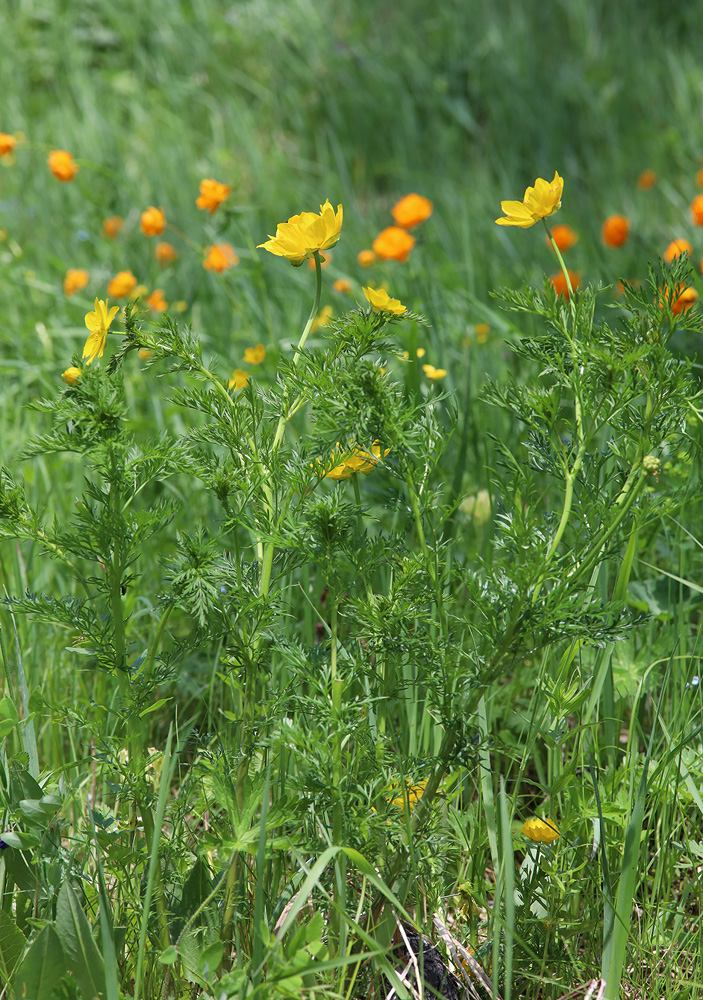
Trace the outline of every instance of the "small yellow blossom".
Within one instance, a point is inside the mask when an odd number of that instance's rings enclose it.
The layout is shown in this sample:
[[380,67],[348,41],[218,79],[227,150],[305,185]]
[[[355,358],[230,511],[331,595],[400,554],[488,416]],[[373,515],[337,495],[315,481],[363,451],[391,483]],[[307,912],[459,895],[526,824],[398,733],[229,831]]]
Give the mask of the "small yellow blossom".
[[142,360],[148,360],[152,355],[152,351],[148,349],[142,348],[138,350],[138,357]]
[[162,208],[157,208],[154,206],[150,206],[141,214],[140,223],[140,227],[143,234],[148,237],[159,235],[163,232],[166,224],[165,214]]
[[311,333],[314,333],[319,327],[323,327],[328,325],[333,316],[333,308],[329,305],[325,305],[313,322],[311,329]]
[[74,386],[82,375],[82,369],[75,366],[71,366],[62,373],[63,380],[70,386]]
[[172,309],[176,312],[181,313],[186,311],[188,307],[188,303],[184,300],[178,300],[173,303]]
[[241,369],[235,369],[232,374],[232,376],[229,381],[229,388],[233,388],[237,390],[244,388],[247,384],[249,380],[249,374]]
[[258,246],[286,259],[294,266],[301,266],[304,260],[313,256],[317,252],[327,250],[335,246],[339,239],[343,220],[342,204],[338,205],[336,214],[328,199],[320,208],[320,213],[306,212],[290,217],[287,222],[278,224],[275,237],[269,236],[268,241]]
[[538,818],[532,818],[524,823],[522,827],[522,832],[533,842],[549,844],[556,840],[560,835],[559,831],[555,823],[549,819],[545,821]]
[[479,344],[482,344],[486,342],[491,328],[489,323],[481,323],[476,325],[475,329],[476,339]]
[[[425,348],[417,348],[415,353],[415,357],[419,359],[425,356],[426,352]],[[408,351],[404,351],[403,356],[405,360],[409,360],[410,356]]]
[[87,270],[83,269],[68,269],[64,278],[63,285],[64,291],[67,296],[71,296],[77,291],[81,290],[87,286],[89,279],[89,274]]
[[403,315],[408,309],[397,299],[391,298],[384,289],[375,290],[369,287],[364,287],[362,290],[366,298],[371,305],[374,312],[388,312],[397,315]]
[[388,799],[390,804],[400,809],[404,809],[406,800],[407,800],[409,812],[412,812],[424,793],[427,783],[426,779],[411,785],[405,785],[404,791],[401,787],[398,782],[393,782],[389,785],[388,792],[395,797]]
[[351,290],[351,283],[348,279],[344,278],[336,279],[333,285],[334,290],[341,294],[348,294]]
[[357,261],[361,267],[367,268],[373,265],[377,258],[375,252],[370,249],[362,249],[357,255]]
[[[380,442],[377,440],[372,443],[372,453],[360,448],[354,448],[348,456],[339,463],[334,451],[330,457],[330,461],[335,463],[332,468],[323,473],[325,477],[338,481],[344,480],[356,473],[368,474],[382,461]],[[387,455],[390,450],[390,447],[383,452],[383,456]],[[339,442],[336,447],[341,450]]]
[[264,345],[260,343],[253,347],[246,348],[244,352],[244,361],[251,364],[256,365],[260,364],[264,360],[266,352]]
[[63,150],[54,150],[49,154],[48,161],[49,169],[56,179],[62,182],[69,182],[75,177],[79,169],[70,152]]
[[109,298],[105,301],[95,298],[95,310],[85,315],[85,323],[90,333],[83,350],[82,357],[87,359],[86,364],[92,363],[96,357],[102,357],[106,343],[109,328],[115,316],[119,310],[119,306],[114,306],[108,311]]
[[497,224],[518,226],[522,228],[529,228],[544,218],[551,216],[560,208],[564,182],[556,170],[553,180],[550,182],[542,178],[536,179],[534,187],[527,188],[522,202],[516,201],[502,201],[500,206],[505,216],[495,220]]
[[434,381],[444,378],[447,374],[447,370],[435,368],[432,364],[424,364],[422,367],[425,375],[430,379]]
[[231,191],[231,187],[212,179],[205,179],[200,182],[199,190],[201,192],[196,200],[196,204],[199,209],[208,210],[212,216],[217,209],[228,197]]

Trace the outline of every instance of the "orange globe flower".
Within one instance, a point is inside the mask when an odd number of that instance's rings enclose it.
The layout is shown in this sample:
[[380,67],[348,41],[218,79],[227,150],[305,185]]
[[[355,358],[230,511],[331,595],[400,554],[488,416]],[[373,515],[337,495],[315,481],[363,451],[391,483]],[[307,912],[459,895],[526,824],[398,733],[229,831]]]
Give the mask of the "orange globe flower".
[[163,312],[169,307],[164,297],[162,289],[156,288],[149,296],[146,301],[147,306],[154,312]]
[[231,245],[225,241],[217,244],[210,246],[205,249],[205,259],[203,263],[204,268],[210,271],[221,273],[231,268],[239,263],[239,259]]
[[130,270],[120,272],[112,278],[108,285],[108,295],[115,298],[123,298],[129,295],[133,292],[137,285],[137,279]]
[[[565,252],[577,243],[579,237],[570,226],[563,224],[557,224],[551,229],[551,234],[560,252]],[[552,245],[549,237],[545,237],[547,245],[551,247]]]
[[425,197],[412,192],[403,198],[392,208],[391,213],[397,225],[407,229],[412,229],[431,216],[433,209],[433,203]]
[[357,256],[357,261],[361,267],[367,268],[373,265],[377,258],[373,250],[367,249],[362,249]]
[[496,220],[496,224],[516,226],[523,228],[530,228],[541,220],[550,216],[558,211],[561,205],[564,182],[556,171],[551,182],[541,178],[537,178],[534,187],[527,187],[522,202],[516,201],[501,201],[501,206],[504,216]]
[[105,236],[111,239],[115,239],[123,228],[124,220],[119,216],[115,215],[115,216],[108,217],[103,220],[103,231]]
[[212,215],[217,209],[228,197],[231,191],[231,187],[212,179],[205,179],[200,182],[200,194],[196,200],[196,204],[199,209],[206,210]]
[[[564,272],[560,271],[555,274],[549,276],[549,280],[558,295],[562,295],[564,298],[569,299],[570,295]],[[568,274],[572,289],[575,291],[581,284],[581,278],[580,273],[567,269]]]
[[86,287],[89,280],[89,274],[87,270],[81,269],[68,269],[64,278],[63,285],[64,291],[67,296],[71,296],[76,292]]
[[0,156],[8,156],[14,151],[16,144],[16,138],[12,135],[6,133],[0,132]]
[[602,231],[602,240],[608,246],[616,248],[625,244],[629,237],[630,224],[628,219],[622,215],[615,214],[608,217],[603,224]]
[[692,221],[699,226],[703,226],[703,193],[695,197],[690,207]]
[[173,245],[166,241],[161,241],[156,245],[155,252],[155,257],[159,264],[164,267],[178,259],[178,253]]
[[670,242],[663,254],[663,258],[666,262],[670,262],[686,253],[691,254],[693,249],[689,241],[681,237]]
[[[332,253],[328,251],[327,252],[319,254],[320,258],[320,265],[322,269],[328,266],[332,259]],[[307,266],[312,271],[316,271],[316,264],[313,257],[309,257],[307,260]]]
[[333,286],[334,290],[341,294],[348,294],[351,290],[351,282],[345,278],[341,278],[334,281]]
[[671,306],[671,310],[674,315],[678,315],[689,310],[698,299],[698,294],[695,288],[689,287],[679,286],[677,297]]
[[61,182],[69,182],[75,177],[79,169],[70,152],[63,150],[54,150],[49,154],[48,161],[49,168],[54,177]]
[[149,206],[141,215],[140,222],[140,227],[143,234],[148,237],[159,235],[163,232],[166,224],[165,214],[162,208],[157,208],[153,206]]
[[645,169],[639,176],[637,180],[637,186],[643,190],[649,190],[657,183],[657,174],[651,169]]
[[416,241],[405,229],[397,226],[391,226],[382,231],[373,242],[373,250],[378,257],[385,260],[395,260],[399,262],[406,262]]

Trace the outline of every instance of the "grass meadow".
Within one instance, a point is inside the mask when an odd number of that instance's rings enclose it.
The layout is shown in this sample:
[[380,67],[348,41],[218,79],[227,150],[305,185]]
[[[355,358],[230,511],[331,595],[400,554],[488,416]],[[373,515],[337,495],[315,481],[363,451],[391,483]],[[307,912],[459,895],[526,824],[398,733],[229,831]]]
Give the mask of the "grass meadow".
[[[700,626],[703,591],[701,338],[703,334],[703,36],[701,4],[570,2],[224,0],[6,0],[0,15],[0,429],[0,1000],[115,1000],[441,997],[563,1000],[703,997],[703,697]],[[550,186],[528,226],[496,224],[540,177]],[[275,241],[279,225],[320,208],[313,237],[296,237],[301,261]]]

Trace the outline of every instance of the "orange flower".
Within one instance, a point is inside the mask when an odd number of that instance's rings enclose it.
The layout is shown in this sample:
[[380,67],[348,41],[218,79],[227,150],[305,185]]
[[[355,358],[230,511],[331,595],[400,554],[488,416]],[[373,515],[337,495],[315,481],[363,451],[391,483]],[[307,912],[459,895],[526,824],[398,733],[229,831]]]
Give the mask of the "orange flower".
[[637,180],[637,186],[643,190],[649,190],[657,183],[657,174],[651,169],[645,169],[639,176]]
[[164,298],[162,289],[156,288],[147,299],[146,302],[147,306],[154,312],[163,312],[168,308],[168,304]]
[[163,209],[150,206],[141,214],[140,225],[141,230],[145,236],[150,237],[161,234],[165,228],[166,222],[165,215]]
[[[570,226],[563,224],[557,224],[552,228],[551,233],[554,240],[560,252],[564,252],[568,250],[578,242],[578,236]],[[552,246],[551,242],[547,236],[546,241],[548,246]]]
[[692,220],[697,226],[703,226],[703,193],[695,197],[690,207]]
[[369,267],[374,264],[377,258],[373,250],[367,249],[362,249],[357,256],[357,261],[359,265],[365,268]]
[[611,247],[619,247],[628,241],[630,225],[629,220],[625,217],[619,214],[615,214],[608,217],[605,221],[602,228],[602,239],[605,244]]
[[63,284],[64,291],[67,296],[71,296],[76,292],[86,287],[89,280],[89,274],[87,270],[81,269],[68,269],[65,276]]
[[49,154],[48,163],[50,170],[56,179],[62,182],[67,182],[72,180],[76,175],[79,169],[70,152],[62,150],[54,150]]
[[671,262],[678,257],[686,253],[692,254],[692,246],[686,239],[680,238],[670,242],[663,255],[663,259],[667,262]]
[[241,369],[237,369],[233,371],[232,376],[229,381],[229,388],[234,388],[235,391],[245,387],[249,380],[249,374]]
[[377,256],[385,260],[395,260],[401,262],[406,262],[415,244],[415,239],[404,229],[396,226],[392,226],[385,229],[377,236],[372,245]]
[[155,255],[156,259],[161,266],[166,266],[170,263],[174,262],[178,257],[178,253],[173,245],[165,240],[157,244],[155,250]]
[[152,351],[148,349],[142,348],[138,350],[138,357],[142,360],[148,360],[152,355]]
[[[569,297],[569,292],[565,277],[561,270],[555,274],[549,276],[549,280],[558,295],[563,295],[567,300]],[[573,290],[575,290],[581,285],[581,277],[579,272],[575,272],[567,269],[568,276]]]
[[[332,253],[329,251],[319,252],[320,261],[320,265],[322,269],[328,266],[332,259]],[[312,257],[307,257],[307,266],[311,271],[315,271],[316,269],[315,259]]]
[[109,283],[108,288],[108,296],[115,298],[122,298],[128,296],[137,287],[137,280],[131,271],[128,270],[119,272]]
[[425,197],[412,192],[396,203],[392,210],[392,215],[397,225],[407,229],[412,229],[431,216],[433,209],[433,203]]
[[203,265],[207,270],[221,273],[231,268],[239,263],[239,259],[231,245],[225,241],[205,248],[205,258]]
[[671,306],[671,310],[674,315],[678,315],[689,310],[698,298],[698,294],[695,288],[680,286],[677,290],[678,296]]
[[6,156],[10,154],[14,151],[16,144],[16,140],[14,136],[6,133],[0,132],[0,156]]
[[264,360],[266,352],[265,348],[263,344],[258,344],[254,347],[249,347],[244,350],[244,361],[251,364],[256,365],[260,364]]
[[120,216],[115,215],[115,216],[108,217],[103,220],[103,231],[106,236],[111,239],[115,239],[123,227],[124,221]]
[[200,194],[196,200],[196,204],[199,209],[208,210],[211,215],[215,212],[220,205],[227,199],[231,191],[231,187],[212,179],[205,179],[201,181],[199,186]]
[[341,278],[336,280],[333,284],[334,290],[341,294],[348,294],[351,290],[351,284],[349,280],[345,278]]
[[480,323],[475,326],[476,341],[480,344],[482,344],[486,342],[491,328],[489,323]]

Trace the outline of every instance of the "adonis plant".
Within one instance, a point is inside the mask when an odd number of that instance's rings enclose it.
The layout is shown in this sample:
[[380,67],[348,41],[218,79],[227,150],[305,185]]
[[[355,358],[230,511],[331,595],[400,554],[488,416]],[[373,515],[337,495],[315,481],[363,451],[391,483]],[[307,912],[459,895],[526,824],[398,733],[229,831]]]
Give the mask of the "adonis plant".
[[[82,486],[69,518],[53,516],[50,495],[34,506],[17,469],[2,470],[0,531],[23,551],[39,550],[55,563],[64,591],[48,593],[28,574],[26,592],[5,593],[3,648],[23,710],[2,699],[4,886],[0,954],[15,996],[35,996],[48,970],[65,996],[204,997],[411,996],[424,976],[418,933],[442,944],[445,982],[509,997],[538,968],[564,969],[584,924],[601,927],[598,955],[583,960],[603,972],[609,998],[618,996],[636,887],[643,874],[640,851],[652,742],[626,771],[615,728],[614,651],[647,626],[649,605],[632,600],[632,569],[687,498],[665,469],[687,456],[701,401],[687,360],[672,350],[672,337],[700,325],[698,312],[675,308],[691,273],[685,257],[651,270],[646,286],[625,285],[621,306],[607,310],[602,288],[573,289],[564,266],[565,295],[550,286],[498,292],[503,308],[516,317],[512,372],[488,384],[477,407],[495,432],[485,440],[491,543],[470,548],[461,508],[467,445],[452,398],[403,378],[405,337],[427,321],[381,287],[364,287],[364,302],[318,327],[324,256],[342,238],[343,212],[327,203],[282,222],[260,247],[295,267],[312,262],[309,317],[300,331],[286,330],[275,379],[229,378],[223,362],[206,356],[199,336],[167,314],[152,322],[132,303],[121,327],[109,302],[96,298],[84,351],[64,372],[65,388],[36,405],[46,428],[23,452],[27,464],[56,452],[80,469]],[[58,629],[62,671],[81,674],[61,715],[72,763],[52,771],[41,758],[43,720],[57,709],[41,691],[29,692],[17,655],[23,619],[36,623],[27,635]],[[527,189],[523,202],[503,202],[501,225],[531,228],[559,210],[565,181],[557,174]],[[146,367],[146,384],[168,418],[159,434],[135,420],[123,377],[138,351]],[[535,771],[517,757],[510,729],[493,734],[490,715],[502,701],[520,703],[533,722],[529,738]],[[656,705],[642,696],[633,717],[656,728]],[[230,192],[220,185],[201,192],[211,214]],[[614,816],[617,794],[621,851],[603,817]],[[432,922],[450,899],[453,920]],[[656,675],[664,684],[668,649]]]

